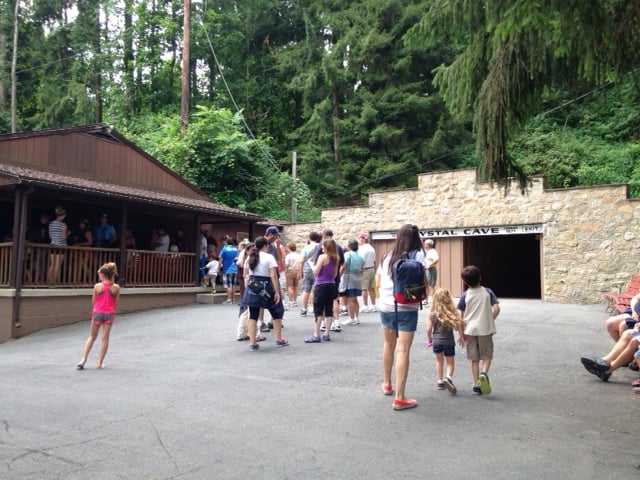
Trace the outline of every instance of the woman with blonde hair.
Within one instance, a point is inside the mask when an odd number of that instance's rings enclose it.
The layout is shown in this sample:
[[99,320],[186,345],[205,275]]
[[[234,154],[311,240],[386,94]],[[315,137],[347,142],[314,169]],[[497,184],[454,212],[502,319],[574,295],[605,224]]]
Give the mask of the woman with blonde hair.
[[[459,335],[458,342],[461,347],[465,346],[464,333],[464,322],[453,302],[450,292],[443,288],[437,288],[433,296],[430,313],[427,314],[426,323],[427,347],[432,346],[436,359],[435,369],[438,389],[442,390],[447,389],[453,396],[458,392],[452,381],[454,370],[455,346],[454,330],[457,330]],[[445,360],[446,362],[446,377],[443,378]]]

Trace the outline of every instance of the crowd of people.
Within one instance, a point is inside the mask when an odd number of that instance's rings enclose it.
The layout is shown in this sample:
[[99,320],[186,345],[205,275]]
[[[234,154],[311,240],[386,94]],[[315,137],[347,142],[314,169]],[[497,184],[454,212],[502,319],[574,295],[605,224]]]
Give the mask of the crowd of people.
[[[628,367],[635,371],[639,371],[640,363],[640,292],[630,300],[630,306],[625,312],[608,318],[605,323],[605,327],[614,342],[613,346],[607,354],[601,357],[595,356],[581,356],[581,362],[588,372],[598,377],[606,383],[613,373],[621,367]],[[640,394],[640,378],[631,383],[633,393]]]
[[[491,394],[489,371],[493,355],[493,336],[496,332],[495,319],[500,312],[499,303],[493,291],[481,285],[481,272],[476,266],[468,266],[460,273],[466,288],[456,306],[448,289],[435,288],[439,258],[432,239],[421,240],[417,226],[405,225],[399,230],[393,248],[382,256],[380,263],[365,231],[342,245],[334,241],[332,229],[310,232],[305,246],[300,251],[292,241],[283,246],[279,229],[272,225],[252,243],[246,239],[238,244],[235,239],[227,238],[218,258],[212,257],[205,267],[208,276],[220,275],[228,298],[223,303],[236,303],[236,290],[242,277],[245,285],[239,296],[240,310],[237,341],[249,341],[249,350],[255,352],[265,338],[262,333],[274,330],[276,347],[289,346],[288,340],[282,336],[282,319],[285,311],[298,307],[297,299],[300,293],[300,315],[304,317],[313,311],[313,322],[310,335],[303,340],[307,345],[331,342],[331,333],[341,332],[344,325],[359,325],[359,312],[379,312],[383,335],[382,361],[383,369],[381,390],[384,395],[394,395],[393,409],[400,410],[416,407],[416,401],[406,396],[405,390],[411,349],[421,307],[421,303],[399,304],[394,299],[393,263],[411,251],[423,266],[425,292],[427,343],[436,357],[436,387],[457,394],[457,388],[453,382],[455,347],[454,332],[458,333],[458,345],[466,347],[474,382],[471,392],[476,395]],[[272,317],[270,322],[263,321],[265,309]],[[341,315],[348,318],[341,323]],[[395,371],[395,383],[391,379]]]
[[[379,312],[382,334],[382,393],[393,397],[392,406],[395,411],[416,408],[417,402],[406,394],[411,349],[418,323],[423,299],[429,308],[425,310],[426,339],[436,358],[436,387],[456,395],[457,389],[453,382],[456,333],[458,345],[466,347],[474,383],[471,392],[476,395],[491,394],[489,371],[493,356],[493,336],[496,332],[495,319],[500,312],[499,303],[493,291],[481,285],[481,273],[477,266],[466,266],[460,274],[466,288],[456,306],[449,290],[435,287],[437,257],[432,240],[421,240],[417,226],[408,224],[401,227],[392,248],[382,256],[380,263],[365,231],[343,246],[334,241],[332,229],[309,233],[307,243],[299,254],[295,243],[282,244],[280,230],[273,225],[252,242],[226,237],[219,252],[209,251],[211,244],[202,242],[204,278],[215,285],[219,277],[227,296],[224,304],[236,303],[236,291],[240,285],[239,306],[238,341],[248,341],[250,352],[258,351],[265,338],[261,333],[273,330],[276,348],[288,347],[289,341],[282,335],[284,311],[297,306],[298,288],[302,289],[300,314],[305,317],[311,304],[313,313],[312,333],[303,341],[309,345],[331,342],[331,332],[341,332],[341,305],[345,308],[348,318],[343,325],[359,325],[360,296],[366,312]],[[105,264],[99,270],[99,282],[93,287],[93,308],[90,332],[77,368],[82,371],[101,327],[102,341],[97,362],[98,369],[103,367],[119,296],[119,287],[115,282],[115,264]],[[411,302],[398,302],[396,263],[410,257],[419,269],[424,295]],[[265,310],[272,317],[270,322],[264,322]]]

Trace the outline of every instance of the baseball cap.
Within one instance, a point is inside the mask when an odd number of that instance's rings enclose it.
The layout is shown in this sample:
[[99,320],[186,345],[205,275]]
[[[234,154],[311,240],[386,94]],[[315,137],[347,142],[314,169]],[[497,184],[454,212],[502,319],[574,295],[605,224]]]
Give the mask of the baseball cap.
[[274,234],[279,236],[280,234],[280,233],[279,229],[275,226],[269,226],[266,230],[265,235]]
[[368,234],[365,232],[361,232],[358,237],[360,239],[368,239]]

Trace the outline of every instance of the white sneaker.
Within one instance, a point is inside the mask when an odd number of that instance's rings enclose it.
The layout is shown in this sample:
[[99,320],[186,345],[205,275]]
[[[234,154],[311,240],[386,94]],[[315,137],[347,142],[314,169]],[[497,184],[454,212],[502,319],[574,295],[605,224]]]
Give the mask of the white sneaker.
[[363,313],[369,313],[371,311],[369,307],[370,306],[362,306],[364,307],[360,308],[360,312]]
[[372,305],[370,309],[369,310],[370,313],[374,313],[378,311],[376,307],[374,306],[376,305]]
[[355,325],[359,325],[360,323],[359,318],[357,317],[355,317],[352,322],[354,322],[351,324]]
[[356,324],[354,319],[352,318],[349,319],[344,321],[343,324],[344,325],[354,325]]

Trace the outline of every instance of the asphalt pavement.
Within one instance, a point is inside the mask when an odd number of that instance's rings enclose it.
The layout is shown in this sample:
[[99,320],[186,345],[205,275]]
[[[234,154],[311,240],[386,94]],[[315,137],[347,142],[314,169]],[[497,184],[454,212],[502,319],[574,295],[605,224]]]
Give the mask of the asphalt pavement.
[[604,330],[605,310],[602,305],[562,305],[533,300],[501,299],[491,377],[493,394],[485,396],[472,396],[470,364],[458,347],[454,380],[458,389],[457,397],[436,388],[433,353],[425,347],[424,310],[412,350],[407,394],[419,401],[415,410],[393,411],[390,397],[381,395],[381,336],[378,313],[362,314],[360,326],[346,326],[328,342],[307,345],[302,340],[311,333],[311,317],[301,317],[298,309],[286,312],[284,333],[291,345],[277,349],[271,333],[258,352],[249,352],[247,342],[236,342],[237,305],[198,305],[120,315],[114,324],[105,369],[96,369],[97,342],[83,371],[75,370],[89,329],[88,322],[42,331],[0,345],[0,479],[324,479],[524,479],[640,479],[636,412],[640,401],[628,385],[639,376],[627,368],[618,370],[607,384],[586,372],[580,363],[580,355],[604,354],[613,343]]

